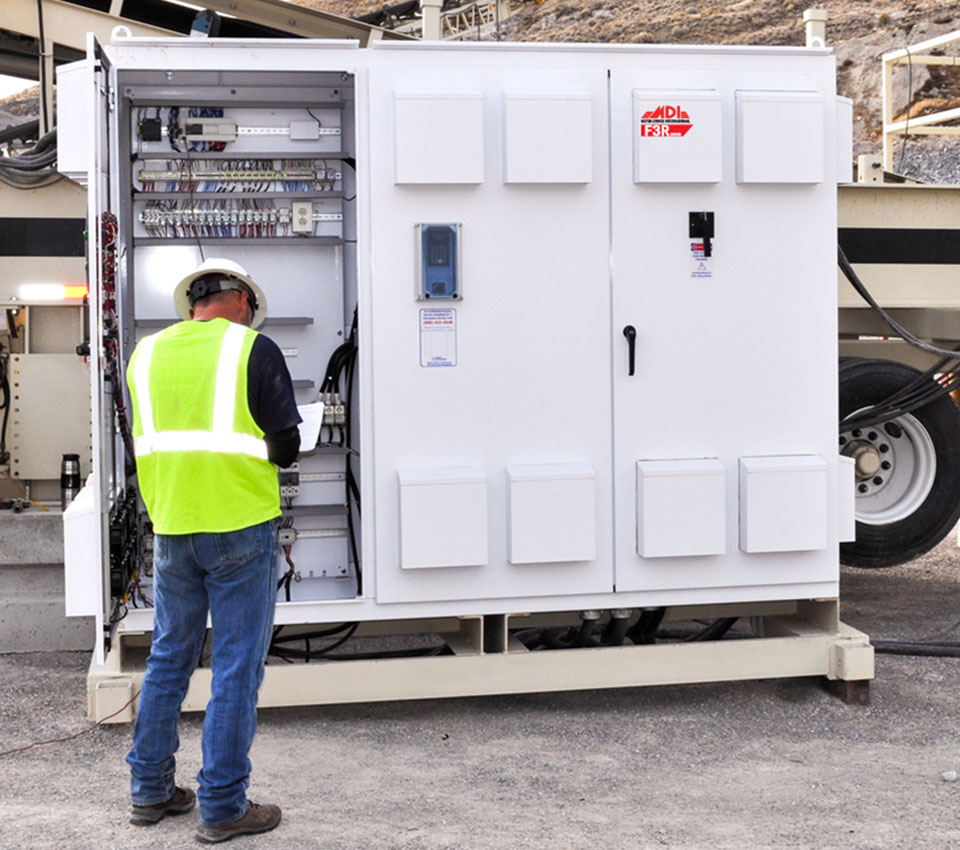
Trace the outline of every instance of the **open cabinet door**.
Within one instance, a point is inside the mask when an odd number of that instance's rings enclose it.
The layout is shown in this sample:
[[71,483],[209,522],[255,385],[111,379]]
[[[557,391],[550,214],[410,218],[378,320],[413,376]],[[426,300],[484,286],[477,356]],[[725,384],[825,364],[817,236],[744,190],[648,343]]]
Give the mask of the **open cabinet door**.
[[93,468],[80,494],[64,515],[64,527],[67,615],[96,616],[96,662],[102,664],[116,627],[124,612],[122,550],[132,542],[111,529],[125,502],[124,451],[114,394],[123,399],[122,361],[116,319],[118,304],[117,220],[112,212],[115,192],[110,137],[113,86],[110,63],[92,32],[87,36],[87,58],[83,64],[81,93],[84,103],[81,113],[93,131],[87,166],[88,194],[88,227],[89,340],[92,444]]

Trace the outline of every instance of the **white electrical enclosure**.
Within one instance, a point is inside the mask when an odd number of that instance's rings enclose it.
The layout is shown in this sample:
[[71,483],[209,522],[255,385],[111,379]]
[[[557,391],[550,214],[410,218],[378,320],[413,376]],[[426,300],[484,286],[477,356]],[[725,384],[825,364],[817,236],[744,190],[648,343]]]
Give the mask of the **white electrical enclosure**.
[[395,129],[395,163],[397,184],[474,184],[483,182],[484,105],[482,92],[476,91],[395,91],[394,97]]
[[740,458],[740,547],[746,553],[783,552],[824,549],[827,544],[826,532],[828,507],[826,462],[815,456]]
[[725,554],[727,548],[726,499],[726,468],[716,459],[641,461],[637,463],[637,554],[642,558],[651,558]]
[[742,183],[794,183],[798,184],[821,183],[825,178],[825,173],[834,174],[836,169],[825,170],[824,158],[825,134],[824,95],[818,92],[804,91],[738,91],[736,96],[737,106],[737,182]]
[[596,556],[596,475],[588,464],[545,464],[508,467],[507,473],[509,480],[509,560],[511,564],[546,564],[574,561],[592,561]]
[[[282,509],[298,580],[278,597],[277,624],[323,623],[831,598],[837,596],[842,483],[838,476],[835,265],[838,128],[833,54],[818,49],[378,42],[363,51],[351,42],[120,39],[106,47],[91,44],[82,93],[98,110],[92,125],[60,127],[89,151],[95,448],[89,491],[98,510],[70,515],[68,609],[87,610],[92,586],[105,632],[150,630],[152,609],[136,595],[122,603],[132,569],[149,600],[151,538],[113,411],[111,365],[122,374],[136,340],[176,320],[170,293],[201,256],[226,256],[244,264],[269,298],[267,333],[286,355],[300,404],[317,400],[332,352],[351,338],[359,347],[355,370],[341,377],[316,447],[305,447]],[[221,119],[238,127],[235,141],[185,140],[192,119]],[[137,538],[133,559],[110,558],[110,531]],[[112,321],[118,325],[119,357],[112,359]]]
[[837,175],[836,179],[838,184],[854,182],[853,155],[853,136],[854,102],[851,98],[843,97],[838,95],[836,99],[837,105],[837,132],[836,136],[837,152]]
[[488,507],[486,475],[482,469],[452,468],[452,469],[397,471],[400,490],[400,535],[401,545],[400,566],[405,569],[481,566],[488,562]]
[[633,90],[634,139],[634,183],[717,183],[722,180],[723,164],[723,99],[716,90]]
[[590,92],[517,92],[505,91],[503,95],[504,109],[504,180],[508,183],[588,183],[592,180],[593,146],[592,97]]

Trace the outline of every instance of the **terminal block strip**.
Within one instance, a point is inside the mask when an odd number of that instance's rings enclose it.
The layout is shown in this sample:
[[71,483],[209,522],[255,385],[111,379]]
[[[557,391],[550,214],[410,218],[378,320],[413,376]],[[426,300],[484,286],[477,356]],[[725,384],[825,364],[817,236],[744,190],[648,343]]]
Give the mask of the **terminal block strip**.
[[194,202],[155,201],[145,204],[138,217],[150,237],[177,238],[195,236],[217,238],[271,237],[293,235],[316,235],[316,224],[323,222],[342,222],[342,212],[315,212],[311,202],[294,201],[290,206],[278,205],[272,200],[264,199],[205,199]]
[[332,191],[342,178],[342,172],[323,159],[243,160],[191,159],[149,160],[137,173],[141,192],[251,192],[272,191],[281,192]]

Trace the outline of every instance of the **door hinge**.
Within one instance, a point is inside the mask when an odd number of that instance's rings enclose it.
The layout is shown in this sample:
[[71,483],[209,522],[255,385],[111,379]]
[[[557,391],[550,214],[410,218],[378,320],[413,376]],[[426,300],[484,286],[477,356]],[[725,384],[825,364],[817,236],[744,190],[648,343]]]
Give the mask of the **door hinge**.
[[116,87],[109,87],[108,92],[108,108],[111,113],[116,111]]

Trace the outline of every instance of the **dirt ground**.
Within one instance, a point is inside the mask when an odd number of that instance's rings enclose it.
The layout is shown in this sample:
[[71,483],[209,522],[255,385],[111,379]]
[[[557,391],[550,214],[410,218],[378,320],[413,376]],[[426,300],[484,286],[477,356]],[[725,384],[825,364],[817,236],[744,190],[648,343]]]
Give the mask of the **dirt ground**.
[[[960,782],[944,781],[943,772],[960,768],[960,660],[878,656],[871,706],[850,708],[808,679],[353,706],[263,710],[253,753],[252,799],[281,804],[285,820],[273,834],[237,839],[230,847],[421,850],[639,848],[946,848],[960,844]],[[194,846],[194,813],[147,828],[127,824],[126,764],[130,726],[107,726],[69,742],[0,759],[0,850],[176,848]],[[960,636],[960,554],[953,534],[936,551],[908,566],[877,572],[843,571],[844,619],[878,638]],[[86,653],[0,655],[0,750],[84,729]],[[200,717],[192,714],[183,719],[179,779],[190,786],[199,766]]]

